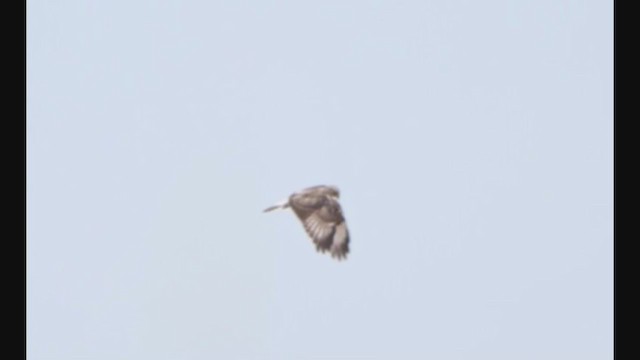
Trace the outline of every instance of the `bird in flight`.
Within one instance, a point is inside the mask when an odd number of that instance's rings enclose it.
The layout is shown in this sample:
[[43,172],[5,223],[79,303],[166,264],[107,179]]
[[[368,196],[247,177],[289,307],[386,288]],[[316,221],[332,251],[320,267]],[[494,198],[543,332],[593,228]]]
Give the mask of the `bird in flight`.
[[291,208],[302,223],[305,230],[316,246],[317,251],[322,253],[329,251],[332,257],[338,260],[345,259],[349,251],[349,235],[345,220],[339,201],[339,191],[337,187],[321,185],[307,188],[292,194],[285,200],[265,209],[264,212],[269,212],[278,209],[284,209]]

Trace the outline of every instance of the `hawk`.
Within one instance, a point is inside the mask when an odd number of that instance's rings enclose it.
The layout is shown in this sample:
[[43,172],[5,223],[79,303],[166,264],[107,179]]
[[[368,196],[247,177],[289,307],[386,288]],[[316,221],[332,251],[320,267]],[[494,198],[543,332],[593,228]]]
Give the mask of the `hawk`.
[[291,208],[295,214],[301,221],[306,232],[313,241],[316,246],[317,251],[322,253],[329,251],[332,257],[338,260],[345,259],[349,251],[349,235],[348,231],[339,201],[339,191],[337,187],[321,185],[307,188],[292,194],[286,200],[265,209],[264,212],[269,212],[278,209],[284,209]]

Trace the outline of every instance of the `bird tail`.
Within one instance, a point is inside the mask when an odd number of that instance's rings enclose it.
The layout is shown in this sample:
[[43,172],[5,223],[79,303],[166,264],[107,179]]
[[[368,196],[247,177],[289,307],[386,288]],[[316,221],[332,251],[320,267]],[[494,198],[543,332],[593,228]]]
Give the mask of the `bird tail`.
[[279,209],[285,209],[289,207],[289,204],[288,199],[274,205],[267,208],[263,210],[264,213]]

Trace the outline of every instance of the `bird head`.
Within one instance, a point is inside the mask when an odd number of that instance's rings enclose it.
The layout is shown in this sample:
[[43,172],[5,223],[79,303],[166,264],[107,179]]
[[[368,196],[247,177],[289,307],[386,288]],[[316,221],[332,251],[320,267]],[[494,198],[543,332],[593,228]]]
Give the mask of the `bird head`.
[[329,196],[334,197],[337,199],[340,197],[340,193],[339,189],[335,186],[327,186],[327,192]]

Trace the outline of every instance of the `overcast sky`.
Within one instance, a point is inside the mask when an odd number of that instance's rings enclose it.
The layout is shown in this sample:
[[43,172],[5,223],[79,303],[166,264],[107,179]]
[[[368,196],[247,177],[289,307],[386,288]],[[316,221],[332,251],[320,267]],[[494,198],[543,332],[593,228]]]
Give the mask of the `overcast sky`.
[[[611,1],[522,0],[320,1],[56,1],[28,0],[27,7],[27,347],[28,359],[491,359],[612,359],[612,168],[613,30]],[[263,214],[261,210],[302,188],[320,184],[338,185],[352,240],[350,257],[341,263],[317,252],[296,217],[288,211]]]

